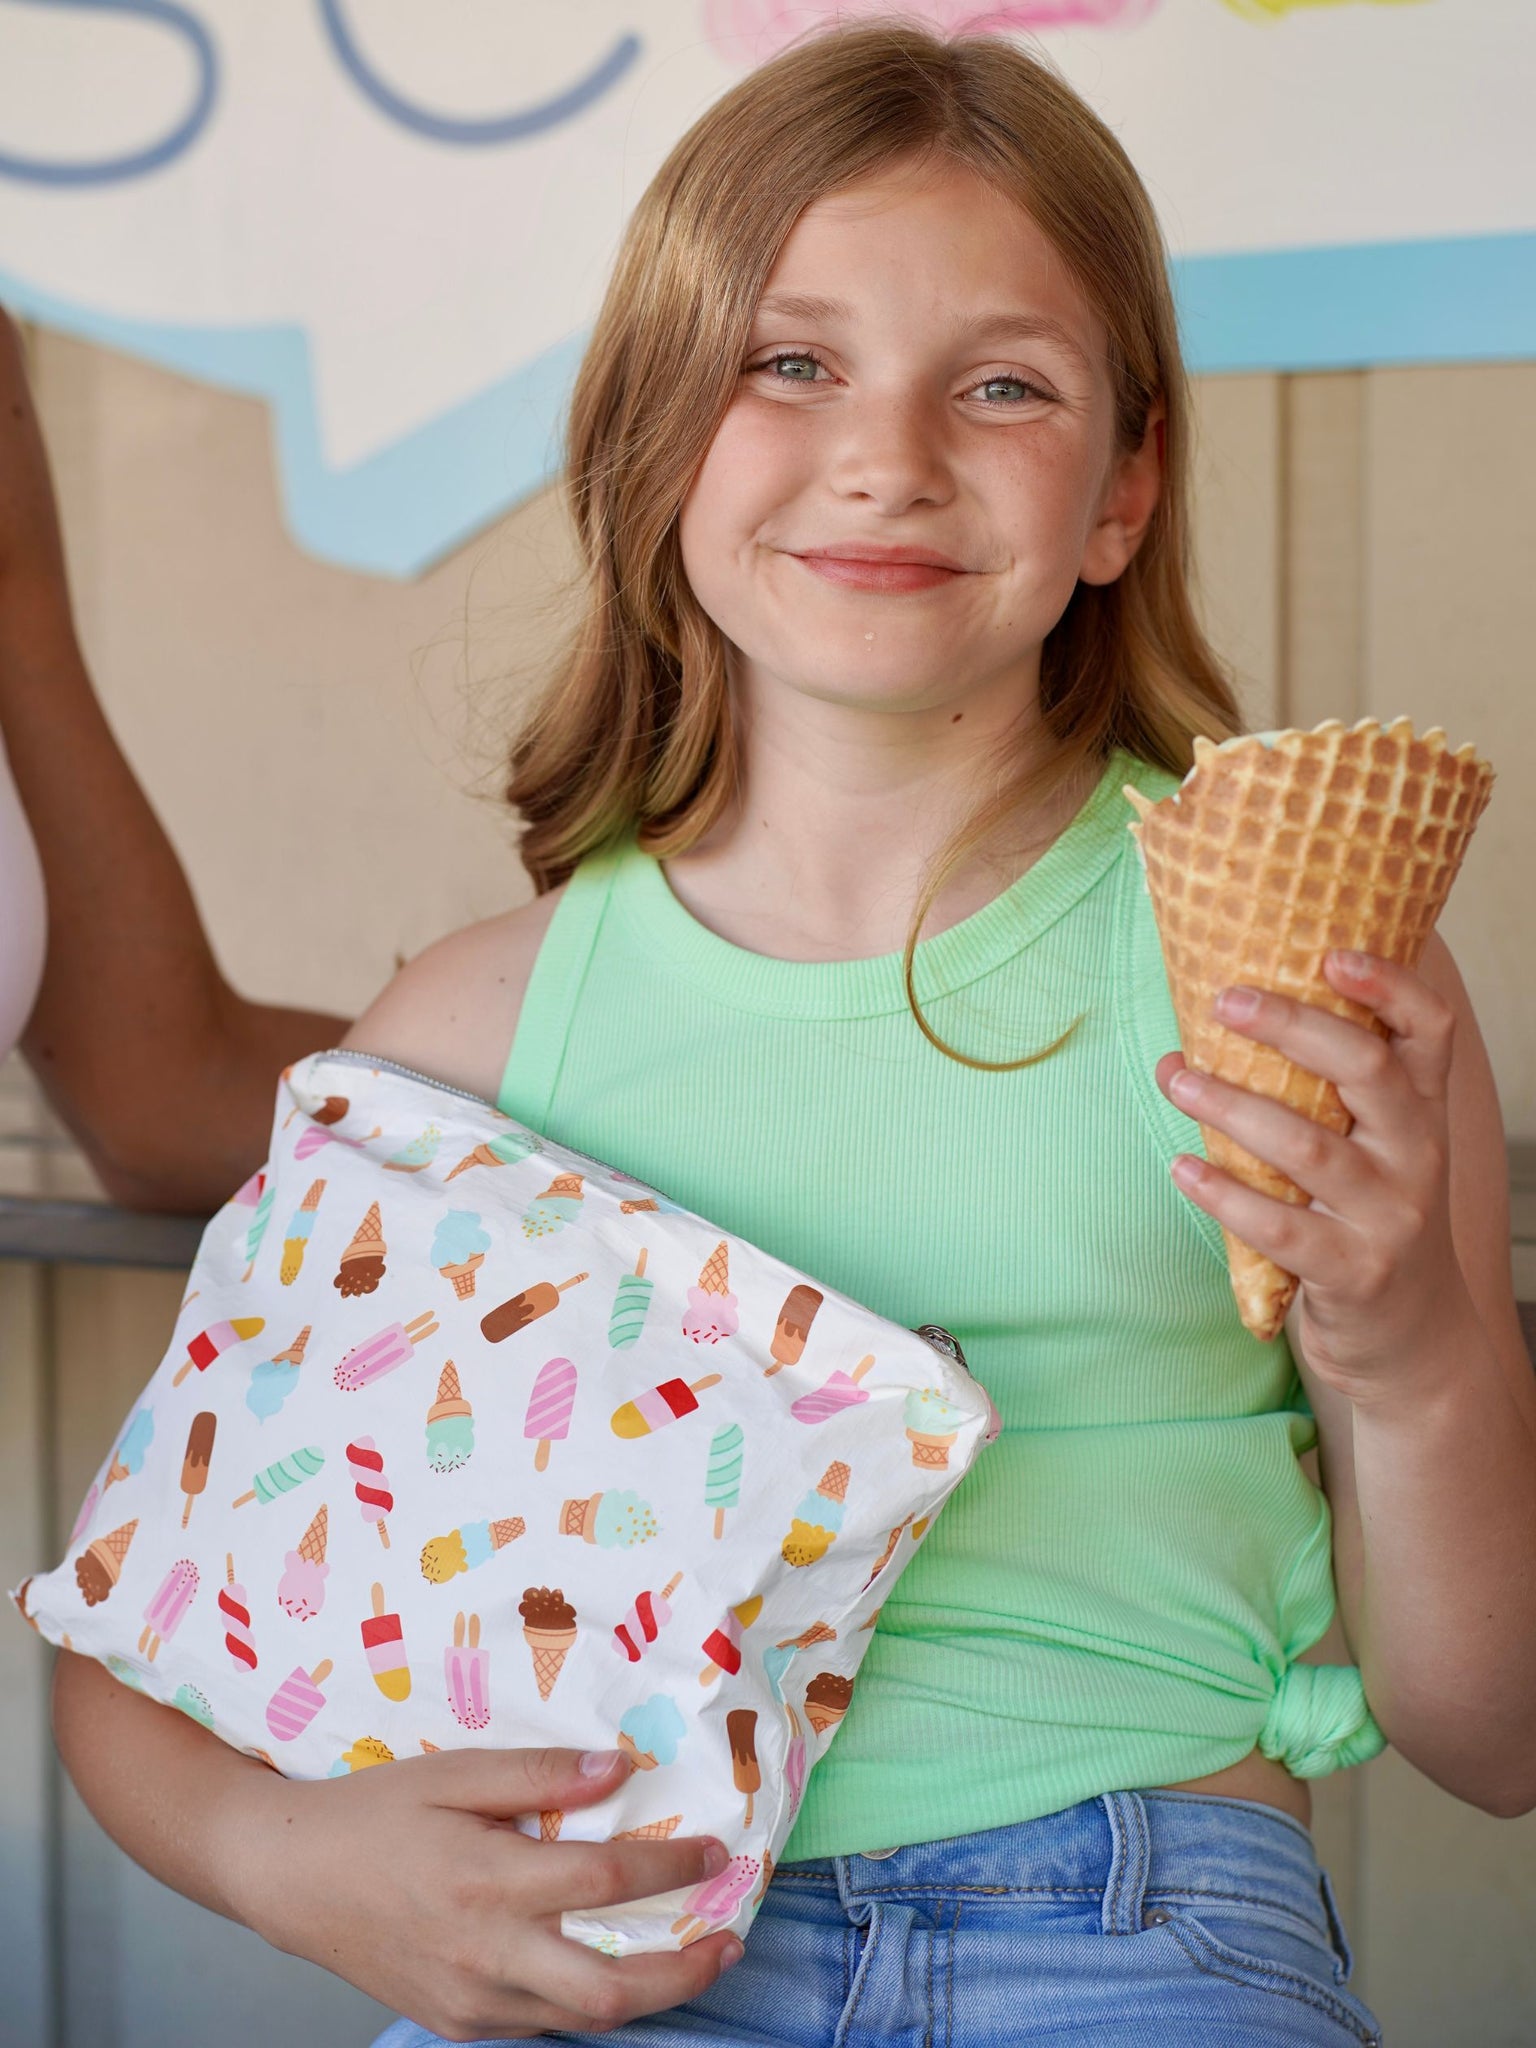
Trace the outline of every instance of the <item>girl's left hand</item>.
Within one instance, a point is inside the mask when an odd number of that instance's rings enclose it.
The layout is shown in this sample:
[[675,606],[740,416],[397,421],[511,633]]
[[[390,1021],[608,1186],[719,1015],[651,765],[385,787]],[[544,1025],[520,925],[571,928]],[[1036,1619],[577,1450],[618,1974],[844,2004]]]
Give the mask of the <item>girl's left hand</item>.
[[1414,971],[1373,956],[1330,951],[1323,968],[1331,988],[1380,1017],[1392,1034],[1385,1040],[1360,1025],[1286,996],[1242,988],[1222,991],[1214,1012],[1225,1027],[1275,1048],[1302,1068],[1332,1082],[1355,1123],[1346,1138],[1265,1097],[1188,1069],[1178,1052],[1157,1062],[1156,1081],[1169,1100],[1200,1123],[1220,1130],[1291,1179],[1312,1198],[1311,1206],[1292,1206],[1248,1188],[1207,1161],[1181,1153],[1172,1176],[1187,1196],[1250,1246],[1299,1278],[1301,1350],[1317,1376],[1358,1402],[1404,1393],[1403,1371],[1427,1353],[1425,1339],[1448,1317],[1474,1313],[1451,1236],[1447,1091],[1456,1018],[1449,1003]]

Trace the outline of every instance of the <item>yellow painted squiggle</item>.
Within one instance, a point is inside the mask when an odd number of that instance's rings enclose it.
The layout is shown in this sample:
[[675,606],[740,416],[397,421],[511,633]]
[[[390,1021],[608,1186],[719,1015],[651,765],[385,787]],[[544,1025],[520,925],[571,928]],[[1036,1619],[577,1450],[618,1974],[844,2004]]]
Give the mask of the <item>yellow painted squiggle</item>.
[[[1285,14],[1304,7],[1338,6],[1352,4],[1352,0],[1223,0],[1223,4],[1240,15],[1253,20],[1276,19]],[[1367,4],[1400,6],[1428,4],[1428,0],[1367,0]]]

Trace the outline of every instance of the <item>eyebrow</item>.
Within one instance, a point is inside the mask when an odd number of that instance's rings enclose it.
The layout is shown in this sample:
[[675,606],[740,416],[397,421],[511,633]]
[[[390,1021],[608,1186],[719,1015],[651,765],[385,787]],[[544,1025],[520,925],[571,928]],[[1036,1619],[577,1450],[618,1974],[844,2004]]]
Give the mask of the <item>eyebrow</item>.
[[[1092,365],[1079,343],[1063,325],[1047,316],[1020,312],[996,311],[959,324],[954,331],[955,340],[1000,341],[1017,338],[1050,340],[1065,349],[1091,375]],[[853,308],[845,301],[813,295],[775,292],[764,295],[758,304],[757,317],[766,314],[827,324],[853,319]]]

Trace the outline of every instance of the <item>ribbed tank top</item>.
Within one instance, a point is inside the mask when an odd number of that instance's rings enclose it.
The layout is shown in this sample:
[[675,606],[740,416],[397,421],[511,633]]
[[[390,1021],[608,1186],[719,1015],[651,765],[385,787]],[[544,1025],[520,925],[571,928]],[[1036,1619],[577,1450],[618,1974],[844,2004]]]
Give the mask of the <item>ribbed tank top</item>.
[[990,904],[915,949],[915,985],[926,1016],[945,1041],[981,1059],[1019,1058],[1084,1018],[1064,1048],[1039,1064],[1000,1074],[963,1066],[927,1043],[905,1004],[900,956],[794,963],[740,949],[695,920],[633,838],[579,865],[541,943],[510,1052],[499,1105],[519,1120],[656,1186],[676,1201],[906,1326],[937,1322],[955,1333],[1005,1423],[921,1543],[882,1609],[843,1724],[811,1777],[785,1859],[842,1854],[1027,1820],[1105,1791],[1169,1784],[1217,1771],[1258,1748],[1304,1777],[1363,1760],[1383,1746],[1355,1668],[1296,1663],[1334,1614],[1328,1503],[1297,1464],[1316,1432],[1286,1341],[1260,1344],[1238,1320],[1218,1226],[1179,1192],[1167,1170],[1176,1150],[1203,1151],[1198,1130],[1157,1091],[1152,1067],[1179,1040],[1154,920],[1121,789],[1130,780],[1156,800],[1178,784],[1167,772],[1117,753],[1078,815],[1039,859]]

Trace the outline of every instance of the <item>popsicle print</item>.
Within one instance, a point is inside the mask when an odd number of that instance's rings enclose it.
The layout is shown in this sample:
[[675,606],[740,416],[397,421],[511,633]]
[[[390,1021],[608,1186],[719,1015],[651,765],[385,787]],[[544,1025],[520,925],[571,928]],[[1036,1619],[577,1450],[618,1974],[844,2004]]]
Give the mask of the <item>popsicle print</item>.
[[613,1630],[613,1643],[617,1653],[631,1663],[639,1663],[646,1649],[655,1642],[661,1629],[672,1617],[671,1598],[685,1575],[678,1571],[666,1584],[659,1595],[644,1590],[637,1598],[624,1618]]
[[713,1532],[716,1540],[723,1537],[726,1511],[735,1508],[739,1503],[743,1462],[744,1434],[740,1423],[730,1422],[716,1431],[711,1439],[705,1482],[704,1498],[706,1507],[714,1509]]
[[488,1312],[481,1320],[482,1333],[489,1343],[498,1343],[518,1333],[533,1321],[555,1309],[565,1291],[587,1280],[591,1275],[581,1272],[559,1283],[537,1282]]
[[302,1666],[296,1667],[280,1684],[269,1703],[266,1713],[267,1726],[274,1739],[280,1742],[292,1741],[308,1727],[325,1703],[321,1688],[333,1669],[332,1660],[324,1659],[310,1673]]
[[298,1209],[290,1219],[284,1239],[279,1278],[282,1286],[290,1286],[298,1279],[326,1184],[325,1178],[317,1178],[310,1185]]
[[263,1184],[252,1221],[247,1231],[245,1248],[248,1264],[242,1279],[247,1283],[252,1276],[256,1260],[268,1226],[275,1198],[275,1188]]
[[850,1374],[835,1370],[820,1387],[799,1397],[791,1404],[790,1415],[799,1422],[813,1426],[826,1421],[846,1408],[867,1402],[869,1394],[860,1383],[875,1364],[874,1355],[866,1355]]
[[679,1937],[679,1947],[686,1946],[733,1918],[740,1902],[754,1889],[761,1865],[755,1856],[741,1855],[732,1858],[723,1871],[695,1889],[686,1902],[687,1910],[672,1925],[672,1932]]
[[760,1768],[756,1754],[756,1734],[757,1712],[752,1709],[731,1709],[727,1715],[727,1732],[732,1760],[734,1785],[737,1791],[744,1794],[746,1800],[744,1826],[751,1827],[755,1795],[761,1785]]
[[570,1358],[556,1357],[546,1362],[536,1377],[527,1408],[523,1434],[525,1439],[536,1442],[535,1469],[541,1472],[547,1469],[551,1442],[565,1440],[569,1430],[577,1383],[576,1369]]
[[478,1615],[459,1612],[455,1619],[452,1644],[444,1653],[445,1675],[449,1705],[459,1724],[474,1733],[488,1727],[491,1716],[489,1678],[489,1650],[480,1647],[480,1621]]
[[774,1363],[765,1368],[765,1376],[771,1376],[784,1367],[796,1365],[801,1358],[811,1326],[824,1298],[821,1292],[808,1284],[801,1283],[792,1288],[781,1307],[771,1344],[771,1353]]
[[395,1323],[349,1352],[335,1368],[334,1378],[337,1388],[345,1392],[357,1391],[387,1375],[414,1356],[414,1348],[439,1329],[435,1316],[429,1309],[406,1324]]
[[741,1643],[743,1632],[754,1624],[764,1603],[760,1594],[732,1607],[720,1627],[712,1630],[701,1645],[709,1661],[700,1673],[700,1685],[711,1685],[722,1673],[732,1676],[739,1674],[742,1662]]
[[318,1446],[307,1446],[298,1450],[264,1468],[254,1475],[251,1488],[236,1498],[231,1505],[237,1508],[254,1500],[264,1506],[279,1498],[319,1472],[325,1464],[324,1452]]
[[609,1343],[614,1348],[629,1348],[635,1345],[641,1335],[655,1282],[646,1276],[647,1248],[640,1248],[633,1273],[622,1276],[618,1284],[609,1324]]
[[196,1595],[200,1580],[199,1568],[190,1559],[180,1559],[170,1568],[144,1613],[145,1625],[139,1639],[139,1652],[153,1662],[162,1643],[174,1635]]
[[258,1317],[241,1317],[216,1323],[198,1334],[188,1344],[188,1355],[173,1376],[172,1385],[179,1386],[195,1368],[201,1372],[232,1347],[259,1334],[265,1327],[265,1319]]
[[217,1415],[210,1411],[202,1411],[195,1416],[190,1427],[181,1476],[181,1488],[185,1496],[185,1505],[182,1517],[182,1528],[187,1527],[195,1498],[202,1494],[206,1487],[212,1450],[217,1428]]
[[236,1669],[246,1671],[257,1669],[258,1661],[251,1624],[249,1598],[244,1587],[236,1581],[233,1555],[226,1553],[226,1584],[220,1588],[217,1598],[217,1606],[224,1623],[224,1645]]
[[625,1403],[615,1410],[611,1419],[612,1430],[619,1437],[633,1439],[649,1435],[694,1412],[700,1406],[696,1395],[721,1381],[721,1375],[715,1372],[690,1383],[677,1379],[671,1379]]
[[394,1496],[384,1469],[383,1458],[371,1436],[363,1436],[347,1445],[346,1453],[354,1481],[354,1489],[363,1520],[374,1525],[384,1549],[390,1548],[387,1518],[394,1508]]
[[411,1676],[399,1614],[385,1611],[385,1594],[381,1584],[375,1582],[371,1589],[372,1614],[363,1619],[360,1626],[362,1644],[375,1684],[386,1698],[397,1704],[406,1700],[411,1693]]

